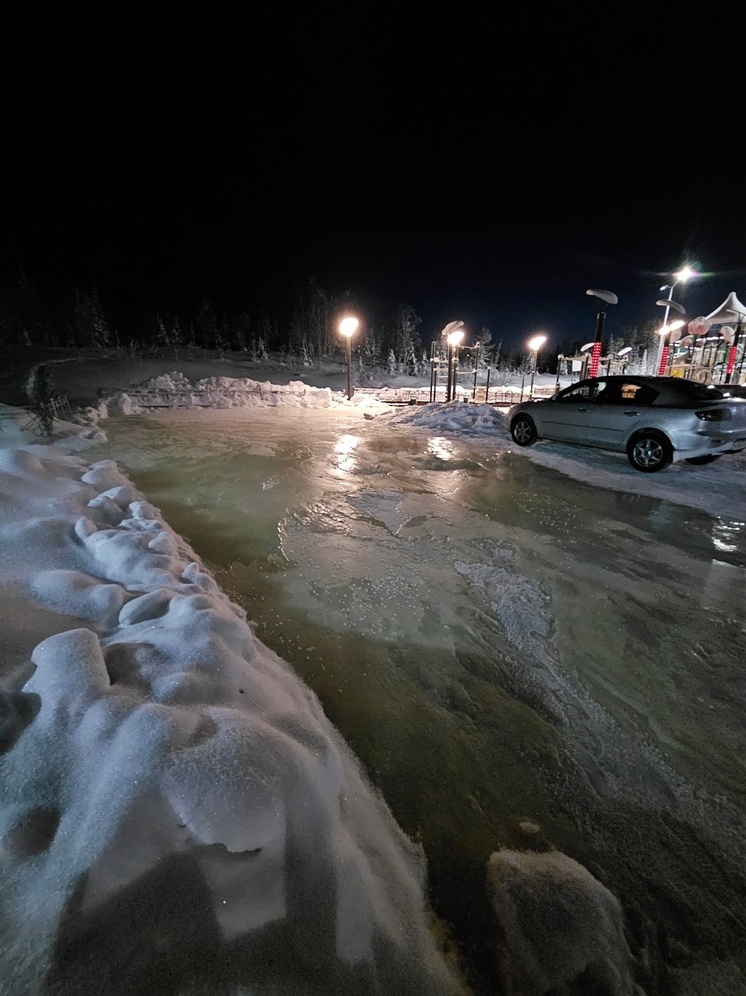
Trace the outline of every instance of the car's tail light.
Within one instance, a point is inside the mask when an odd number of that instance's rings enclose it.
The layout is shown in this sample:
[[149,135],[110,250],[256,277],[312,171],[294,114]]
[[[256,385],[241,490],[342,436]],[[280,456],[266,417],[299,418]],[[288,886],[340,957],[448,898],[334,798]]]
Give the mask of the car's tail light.
[[718,422],[728,420],[732,418],[732,415],[729,409],[725,408],[713,408],[695,412],[698,419],[706,421]]

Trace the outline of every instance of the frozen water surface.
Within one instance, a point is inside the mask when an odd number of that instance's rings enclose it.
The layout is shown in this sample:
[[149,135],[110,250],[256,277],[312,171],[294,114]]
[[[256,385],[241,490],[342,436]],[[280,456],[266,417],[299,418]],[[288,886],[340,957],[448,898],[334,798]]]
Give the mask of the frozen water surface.
[[746,524],[656,499],[595,488],[518,456],[453,436],[440,437],[330,411],[173,412],[106,423],[110,453],[212,567],[221,585],[247,609],[260,637],[298,670],[370,771],[405,830],[422,841],[428,854],[434,903],[463,942],[477,979],[485,978],[493,934],[484,889],[485,862],[496,848],[560,848],[589,868],[622,902],[642,982],[648,992],[741,992],[746,920],[744,865],[746,790],[743,720],[746,703]]

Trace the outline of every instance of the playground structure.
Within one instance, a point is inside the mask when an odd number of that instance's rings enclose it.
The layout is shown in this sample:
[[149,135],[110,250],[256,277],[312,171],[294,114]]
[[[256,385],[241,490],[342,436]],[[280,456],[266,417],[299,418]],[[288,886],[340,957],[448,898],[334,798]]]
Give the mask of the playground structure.
[[[641,374],[678,377],[715,385],[746,384],[746,308],[732,291],[720,306],[708,315],[695,318],[687,322],[677,319],[669,324],[665,321],[659,332],[659,349],[657,358],[636,355],[630,345],[602,357],[603,311],[600,307],[595,341],[586,343],[574,356],[557,355],[556,391],[562,376],[582,380],[594,375],[599,377],[625,374],[633,361],[632,370]],[[490,392],[491,364],[482,365],[487,383],[479,383],[480,361],[480,345],[463,345],[464,323],[455,320],[445,327],[439,337],[431,342],[429,401],[471,400],[492,403],[504,403],[505,387]],[[656,302],[666,308],[666,320],[672,311],[684,316],[684,308],[669,297]],[[616,303],[616,296],[607,291],[587,291],[605,303]],[[468,371],[461,370],[460,357],[465,352],[473,358]],[[552,393],[547,387],[533,389],[533,377],[528,396]],[[519,397],[523,400],[526,376],[524,372]],[[410,403],[426,403],[413,394]]]
[[746,360],[746,331],[743,326],[746,322],[746,309],[732,291],[721,306],[708,315],[696,318],[689,322],[687,327],[668,333],[667,339],[672,340],[664,345],[659,374],[686,378],[709,384],[741,384],[746,382],[744,367]]

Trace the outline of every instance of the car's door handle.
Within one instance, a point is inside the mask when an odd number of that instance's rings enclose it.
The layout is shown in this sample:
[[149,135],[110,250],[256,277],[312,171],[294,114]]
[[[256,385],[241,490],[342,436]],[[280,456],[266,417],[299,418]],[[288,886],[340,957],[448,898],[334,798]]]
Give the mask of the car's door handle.
[[587,408],[578,408],[577,411],[582,413],[586,413],[590,410]]
[[629,417],[638,416],[639,416],[639,411],[630,410],[629,411],[625,411],[624,414]]

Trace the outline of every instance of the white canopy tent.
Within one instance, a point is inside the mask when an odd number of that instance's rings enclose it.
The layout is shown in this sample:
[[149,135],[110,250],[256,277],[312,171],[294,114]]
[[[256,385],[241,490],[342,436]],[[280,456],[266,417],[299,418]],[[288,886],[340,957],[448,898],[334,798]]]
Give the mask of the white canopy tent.
[[746,320],[746,308],[739,300],[735,292],[731,292],[719,308],[706,316],[706,320],[712,325],[726,324]]

